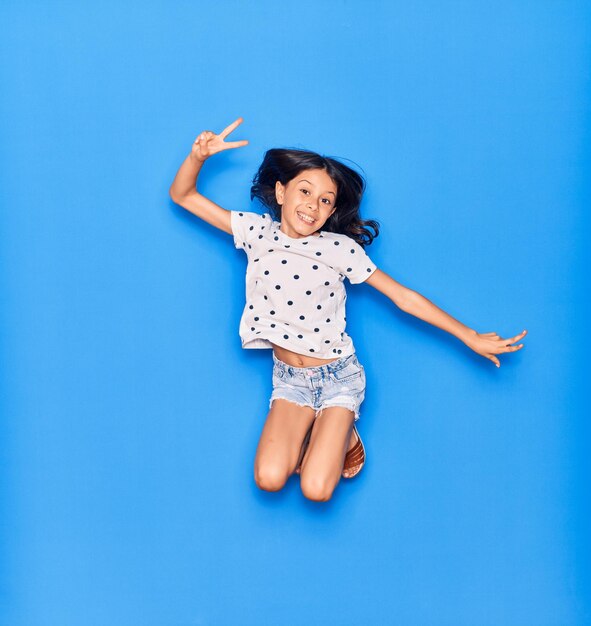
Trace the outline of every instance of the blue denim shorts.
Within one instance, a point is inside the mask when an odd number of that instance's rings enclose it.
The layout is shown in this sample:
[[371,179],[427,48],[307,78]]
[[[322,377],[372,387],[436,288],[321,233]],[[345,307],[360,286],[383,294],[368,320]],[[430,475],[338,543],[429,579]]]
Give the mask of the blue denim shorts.
[[295,367],[285,363],[277,358],[273,352],[273,389],[269,405],[269,409],[274,399],[282,398],[302,406],[309,406],[316,410],[316,417],[322,409],[332,406],[343,406],[353,411],[355,415],[354,420],[358,421],[360,413],[359,408],[365,396],[365,388],[366,380],[364,368],[359,362],[355,354],[340,358],[324,365],[311,367]]

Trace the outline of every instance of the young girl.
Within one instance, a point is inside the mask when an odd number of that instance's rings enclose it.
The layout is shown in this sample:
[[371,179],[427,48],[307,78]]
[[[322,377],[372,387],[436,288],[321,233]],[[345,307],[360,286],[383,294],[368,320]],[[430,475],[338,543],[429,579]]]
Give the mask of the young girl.
[[299,473],[302,492],[311,500],[328,501],[341,477],[352,478],[363,468],[366,454],[356,426],[365,392],[365,370],[357,358],[351,337],[345,332],[345,277],[352,283],[365,282],[384,294],[403,310],[454,335],[474,351],[500,366],[497,354],[518,351],[524,345],[511,346],[525,336],[526,331],[510,338],[502,338],[495,332],[479,333],[459,322],[417,292],[405,287],[377,267],[363,250],[378,234],[378,222],[361,220],[359,210],[365,183],[359,174],[339,161],[304,150],[269,149],[253,181],[251,199],[256,196],[270,211],[265,213],[225,210],[196,191],[197,177],[205,159],[221,151],[248,145],[248,140],[225,142],[226,137],[244,120],[240,117],[217,135],[210,131],[201,132],[170,186],[171,199],[207,222],[233,236],[235,247],[243,249],[249,258],[246,273],[246,304],[238,328],[243,348],[271,348],[273,352],[273,389],[269,405],[270,409],[259,441],[254,466],[254,477],[259,488],[272,491],[281,490],[290,474]]

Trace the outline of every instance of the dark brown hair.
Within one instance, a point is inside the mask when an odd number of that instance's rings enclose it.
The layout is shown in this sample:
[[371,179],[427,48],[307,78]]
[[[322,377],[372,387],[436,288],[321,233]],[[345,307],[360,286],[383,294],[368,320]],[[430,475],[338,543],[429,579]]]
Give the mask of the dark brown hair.
[[276,220],[281,221],[281,206],[276,202],[275,189],[277,180],[284,186],[304,170],[319,169],[325,170],[337,187],[336,209],[323,226],[322,230],[348,235],[363,247],[372,243],[379,233],[379,222],[372,220],[363,220],[358,212],[365,187],[365,180],[359,173],[334,158],[320,155],[311,151],[286,148],[273,148],[266,152],[263,161],[254,177],[250,193],[251,200],[255,197],[270,210]]

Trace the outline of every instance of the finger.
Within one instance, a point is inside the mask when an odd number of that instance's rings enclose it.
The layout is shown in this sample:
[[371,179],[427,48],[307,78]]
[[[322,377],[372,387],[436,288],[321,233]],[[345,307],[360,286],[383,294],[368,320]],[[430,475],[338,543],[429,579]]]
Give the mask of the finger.
[[228,142],[224,143],[224,149],[229,148],[235,148],[244,146],[248,144],[248,140],[240,140],[242,141]]
[[527,331],[525,331],[525,330],[511,338],[507,338],[501,339],[504,343],[508,344],[512,344],[518,341],[524,337]]
[[527,331],[525,330],[520,333],[514,336],[510,341],[510,343],[514,343],[517,341],[518,341],[524,337],[527,333]]
[[481,333],[482,336],[497,336],[497,333],[495,332],[491,332],[487,333]]
[[503,348],[500,352],[513,352],[518,350],[522,348],[524,344],[520,344],[516,346],[510,346],[508,345]]
[[523,338],[523,334],[519,334],[511,338],[507,338],[501,339],[499,340],[508,347],[512,344],[516,343],[518,341],[522,338]]
[[225,128],[219,135],[222,140],[235,129],[238,125],[242,123],[243,119],[244,118],[240,117]]
[[511,352],[517,351],[518,350],[522,348],[524,344],[520,344],[516,346],[513,346],[508,344],[503,346],[499,346],[496,353]]
[[498,367],[500,367],[500,362],[496,357],[492,356],[489,356],[491,357],[487,357]]
[[197,142],[197,147],[201,156],[205,156],[206,154],[206,141],[204,137],[200,136]]

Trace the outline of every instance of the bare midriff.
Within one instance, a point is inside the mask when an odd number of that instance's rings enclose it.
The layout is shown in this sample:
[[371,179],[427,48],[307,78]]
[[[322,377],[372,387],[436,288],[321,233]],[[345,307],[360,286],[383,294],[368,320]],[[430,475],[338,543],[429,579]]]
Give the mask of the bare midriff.
[[341,357],[333,359],[320,359],[299,354],[272,343],[274,355],[281,361],[295,367],[313,367],[326,364],[336,360]]

